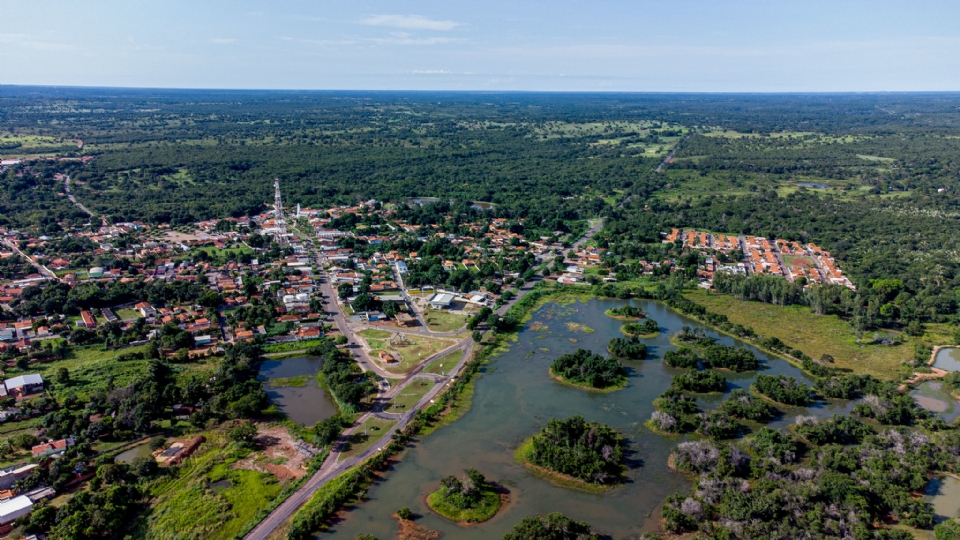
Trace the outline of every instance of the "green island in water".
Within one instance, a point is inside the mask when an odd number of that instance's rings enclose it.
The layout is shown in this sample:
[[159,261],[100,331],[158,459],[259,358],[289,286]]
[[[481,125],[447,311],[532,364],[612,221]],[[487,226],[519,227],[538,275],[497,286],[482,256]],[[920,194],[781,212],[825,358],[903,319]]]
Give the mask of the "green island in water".
[[581,416],[576,415],[566,419],[551,419],[540,432],[524,442],[515,453],[516,460],[536,473],[563,487],[599,492],[610,490],[622,482],[625,471],[625,443],[623,437],[611,427],[597,422],[587,421]]
[[589,391],[598,392],[610,392],[622,389],[627,385],[628,380],[621,365],[616,359],[607,357],[579,348],[576,352],[563,355],[554,360],[548,371],[553,379],[565,384]]
[[497,513],[501,506],[504,496],[498,488],[486,481],[485,476],[474,468],[469,468],[463,480],[451,475],[441,479],[441,488],[427,495],[427,503],[431,510],[449,520],[459,523],[477,523],[489,520]]

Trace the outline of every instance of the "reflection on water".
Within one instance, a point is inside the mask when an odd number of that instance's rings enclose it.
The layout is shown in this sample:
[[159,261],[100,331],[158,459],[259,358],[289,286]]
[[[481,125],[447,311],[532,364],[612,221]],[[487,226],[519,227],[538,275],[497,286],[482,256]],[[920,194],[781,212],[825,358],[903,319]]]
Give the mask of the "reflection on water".
[[938,414],[946,423],[952,423],[956,418],[960,417],[960,404],[949,393],[944,387],[942,382],[938,381],[928,381],[916,386],[918,387],[909,393],[914,399],[918,405],[925,409]]
[[147,442],[130,448],[116,455],[114,459],[116,463],[131,463],[136,457],[151,457],[152,453]]
[[934,477],[927,486],[926,493],[924,500],[931,503],[934,507],[934,511],[938,522],[957,517],[960,517],[960,479],[950,476]]
[[264,390],[270,400],[291,420],[303,426],[310,426],[337,413],[337,406],[327,391],[319,386],[315,376],[319,371],[323,360],[318,357],[303,356],[279,360],[265,360],[261,366],[258,379],[264,381],[272,379],[293,377],[306,375],[310,376],[305,387],[271,387],[268,381],[264,385]]
[[[386,476],[386,480],[370,488],[365,501],[346,512],[322,537],[352,540],[359,534],[371,534],[379,538],[396,538],[398,525],[389,515],[405,505],[420,516],[419,524],[446,533],[445,537],[466,540],[500,538],[525,516],[555,511],[592,524],[597,531],[621,539],[657,529],[658,509],[667,495],[690,488],[689,482],[668,470],[665,463],[672,448],[689,437],[664,438],[642,427],[653,411],[652,401],[670,386],[672,376],[680,371],[666,367],[660,360],[665,351],[673,348],[668,337],[685,325],[699,326],[655,301],[632,301],[660,323],[665,332],[647,341],[649,356],[645,361],[627,362],[628,386],[622,390],[606,394],[584,392],[552,381],[546,371],[553,358],[581,347],[605,354],[609,339],[620,336],[622,322],[603,315],[604,310],[627,303],[615,300],[592,300],[586,304],[567,306],[549,304],[538,310],[510,350],[485,368],[477,382],[471,410],[461,419],[418,442]],[[550,419],[576,414],[614,426],[627,436],[631,452],[627,485],[604,494],[588,494],[553,486],[513,461],[513,452],[522,440],[537,432]],[[510,489],[511,505],[487,523],[471,527],[459,527],[431,513],[424,500],[446,474],[460,475],[471,466]],[[779,427],[792,423],[797,414],[824,416],[849,413],[855,404],[846,401],[819,402],[807,409],[790,409],[772,425]],[[787,362],[752,349],[765,363],[763,373],[792,375],[810,385],[812,381]],[[749,387],[757,373],[722,373],[731,383],[728,389]],[[702,408],[715,408],[725,395],[702,396],[699,401]],[[594,334],[567,330],[567,322],[594,328]],[[735,344],[734,339],[706,331],[724,344]]]
[[937,354],[933,366],[948,371],[960,371],[960,349],[956,348],[941,348]]

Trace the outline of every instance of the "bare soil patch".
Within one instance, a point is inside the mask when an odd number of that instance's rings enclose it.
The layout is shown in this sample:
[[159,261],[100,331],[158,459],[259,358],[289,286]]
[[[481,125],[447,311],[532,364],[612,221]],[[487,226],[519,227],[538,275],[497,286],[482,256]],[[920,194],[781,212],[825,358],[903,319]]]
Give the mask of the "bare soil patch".
[[283,426],[268,424],[257,424],[258,432],[254,442],[257,451],[253,452],[246,458],[235,463],[234,468],[254,470],[272,475],[281,482],[300,478],[306,474],[305,464],[308,458],[294,449],[294,439]]

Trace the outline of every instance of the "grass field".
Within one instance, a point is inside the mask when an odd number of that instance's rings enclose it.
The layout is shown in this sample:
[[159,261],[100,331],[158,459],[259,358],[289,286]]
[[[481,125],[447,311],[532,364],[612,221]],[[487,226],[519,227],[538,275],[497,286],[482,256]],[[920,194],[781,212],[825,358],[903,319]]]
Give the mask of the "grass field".
[[[147,488],[152,499],[149,509],[134,536],[150,539],[185,538],[232,539],[261,509],[265,509],[283,488],[272,475],[245,469],[236,469],[232,467],[242,452],[228,444],[225,437],[218,433],[204,433],[208,440],[184,466],[174,469],[172,476],[159,478]],[[223,480],[230,483],[214,490],[209,484]]]
[[814,267],[815,265],[813,261],[810,257],[802,256],[789,255],[785,255],[782,257],[785,265],[789,267]]
[[[913,358],[913,344],[919,340],[913,337],[899,346],[859,345],[854,331],[848,323],[832,315],[816,315],[809,308],[802,306],[781,307],[757,302],[740,301],[728,295],[708,294],[703,290],[684,294],[687,298],[702,305],[712,312],[726,315],[731,322],[750,327],[760,335],[776,337],[791,347],[798,349],[815,359],[826,353],[834,357],[837,367],[851,369],[858,373],[870,374],[885,379],[893,379],[897,377],[902,362]],[[929,325],[927,335],[921,340],[929,344],[942,344],[949,341],[945,329],[937,325]],[[900,335],[900,340],[907,340],[908,336]]]
[[386,351],[398,358],[399,362],[383,366],[392,372],[397,373],[407,373],[418,365],[421,361],[454,344],[452,340],[435,338],[413,334],[405,334],[406,344],[390,343],[395,334],[388,331],[372,329],[365,329],[356,334],[366,341],[371,350],[371,355],[375,360],[381,351]]
[[462,328],[468,322],[469,316],[454,314],[444,310],[426,309],[423,314],[424,318],[431,331],[444,332],[456,331]]
[[382,420],[371,415],[359,426],[355,430],[350,437],[350,445],[349,449],[341,453],[339,460],[346,460],[356,456],[372,446],[376,441],[380,439],[385,432],[398,422],[394,420]]
[[113,311],[120,319],[125,320],[130,319],[141,318],[141,314],[137,311],[132,309],[121,309]]
[[428,392],[434,387],[436,383],[427,379],[415,379],[409,383],[391,400],[385,410],[388,412],[402,412],[412,407]]
[[455,350],[433,361],[424,368],[423,372],[428,373],[445,373],[455,366],[464,353],[460,350]]

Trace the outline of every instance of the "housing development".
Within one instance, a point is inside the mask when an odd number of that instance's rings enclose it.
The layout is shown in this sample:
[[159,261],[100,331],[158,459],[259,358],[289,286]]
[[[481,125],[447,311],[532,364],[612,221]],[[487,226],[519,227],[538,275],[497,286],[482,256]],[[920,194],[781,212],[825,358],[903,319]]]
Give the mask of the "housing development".
[[711,278],[715,271],[781,276],[792,282],[802,278],[805,283],[826,283],[844,286],[853,289],[854,285],[841,271],[832,255],[815,244],[777,239],[771,241],[766,238],[747,235],[727,235],[694,230],[682,230],[674,228],[668,233],[664,233],[664,243],[682,242],[682,246],[700,251],[722,253],[727,261],[723,263],[710,258],[705,266],[705,276]]

